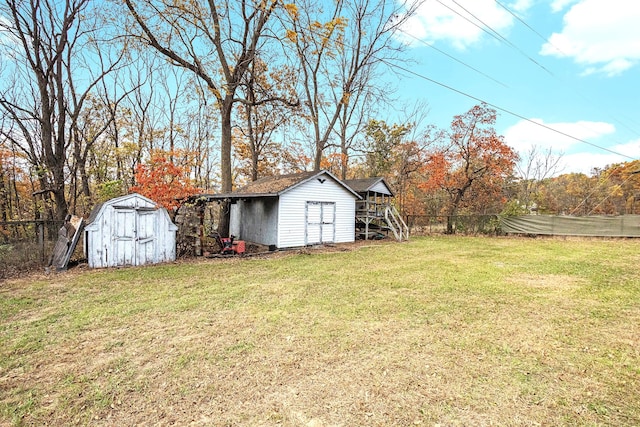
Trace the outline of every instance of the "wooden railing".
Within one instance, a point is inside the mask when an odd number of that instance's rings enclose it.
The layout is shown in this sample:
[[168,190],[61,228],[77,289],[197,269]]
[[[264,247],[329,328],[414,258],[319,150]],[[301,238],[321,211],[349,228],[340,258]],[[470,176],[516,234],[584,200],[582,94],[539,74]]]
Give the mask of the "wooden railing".
[[386,222],[393,233],[395,237],[398,241],[407,240],[409,239],[409,228],[403,220],[394,206],[387,206],[384,213]]

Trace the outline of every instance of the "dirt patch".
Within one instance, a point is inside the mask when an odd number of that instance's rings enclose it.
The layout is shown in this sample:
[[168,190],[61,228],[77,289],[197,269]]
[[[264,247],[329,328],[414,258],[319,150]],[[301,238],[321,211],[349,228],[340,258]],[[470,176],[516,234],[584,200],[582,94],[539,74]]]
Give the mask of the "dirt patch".
[[577,289],[585,284],[586,280],[574,276],[550,274],[543,275],[529,274],[519,274],[509,279],[513,284],[529,288],[545,289],[562,291]]

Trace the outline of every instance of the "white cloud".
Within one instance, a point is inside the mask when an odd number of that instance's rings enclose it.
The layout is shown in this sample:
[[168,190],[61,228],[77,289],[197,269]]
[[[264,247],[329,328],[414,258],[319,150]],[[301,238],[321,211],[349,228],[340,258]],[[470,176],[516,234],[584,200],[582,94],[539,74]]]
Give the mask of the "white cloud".
[[524,12],[528,10],[533,4],[533,0],[516,0],[514,4],[511,7],[512,10],[519,12]]
[[[487,25],[499,32],[506,30],[513,24],[513,16],[507,11],[501,7],[493,0],[434,0],[424,2],[413,17],[411,17],[403,27],[402,31],[408,35],[403,41],[415,45],[415,38],[432,43],[438,41],[448,41],[455,47],[462,50],[479,41],[485,33],[483,29]],[[531,0],[518,0],[507,6],[521,12],[531,6]]]
[[[602,168],[615,163],[627,162],[633,159],[640,159],[640,139],[623,144],[611,146],[597,142],[598,139],[614,133],[616,128],[610,123],[581,121],[570,123],[546,123],[540,119],[532,119],[533,123],[523,120],[508,128],[504,133],[505,141],[522,156],[526,156],[532,146],[536,146],[541,153],[551,149],[553,154],[561,156],[559,163],[558,173],[580,172],[589,175],[595,167]],[[578,139],[606,147],[608,151],[602,150],[580,141]]]
[[542,46],[540,54],[561,57],[571,57],[576,62],[586,67],[585,74],[603,73],[609,76],[617,75],[632,67],[640,61],[640,2],[625,0],[582,0],[571,7],[564,17],[564,26],[561,32],[552,34],[547,43]]
[[603,136],[615,132],[615,127],[609,123],[599,122],[580,121],[576,122],[545,123],[542,119],[533,118],[529,121],[522,120],[506,130],[504,136],[507,143],[520,153],[524,153],[530,150],[533,145],[545,150],[551,148],[558,153],[567,151],[574,146],[578,144],[585,144],[578,140],[582,140],[590,142]]
[[590,153],[586,152],[563,155],[560,160],[560,173],[580,172],[590,176],[595,168],[603,169],[608,166],[614,164],[627,162],[631,161],[630,157],[634,159],[640,159],[640,139],[626,144],[620,144],[609,148],[613,151],[622,155],[615,154],[610,152],[594,153]]
[[569,5],[577,2],[579,0],[556,0],[552,1],[551,6],[552,12],[556,13],[561,11],[563,10]]

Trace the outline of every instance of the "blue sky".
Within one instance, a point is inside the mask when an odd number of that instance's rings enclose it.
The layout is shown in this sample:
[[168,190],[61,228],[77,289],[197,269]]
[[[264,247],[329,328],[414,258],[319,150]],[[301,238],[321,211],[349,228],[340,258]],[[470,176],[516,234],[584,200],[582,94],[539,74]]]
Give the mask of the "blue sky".
[[420,76],[396,70],[398,95],[405,103],[425,99],[431,108],[427,120],[447,128],[454,115],[464,113],[479,101],[438,85],[446,85],[498,107],[497,132],[523,156],[534,144],[541,150],[551,149],[563,159],[561,173],[577,172],[590,173],[593,168],[640,158],[640,0],[426,0],[416,15],[405,24],[402,36],[410,46],[407,55],[415,62],[407,67]]

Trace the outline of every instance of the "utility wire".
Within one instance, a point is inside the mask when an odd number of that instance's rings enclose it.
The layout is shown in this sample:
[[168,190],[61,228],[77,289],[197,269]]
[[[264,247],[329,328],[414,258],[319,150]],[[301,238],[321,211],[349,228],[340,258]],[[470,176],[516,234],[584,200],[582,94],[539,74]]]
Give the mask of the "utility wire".
[[444,4],[441,0],[435,0],[439,3],[444,7],[448,9],[455,14],[459,16],[468,22],[487,34],[497,40],[500,41],[496,35],[488,30],[488,29],[481,26],[469,19],[468,17],[464,16],[454,9],[448,5]]
[[400,29],[398,31],[411,38],[429,47],[446,56],[456,62],[472,70],[488,79],[493,81],[498,84],[506,88],[509,88],[509,86],[502,82],[479,70],[461,60],[460,60],[448,53],[436,47],[432,44]]
[[[388,66],[413,75],[420,78],[457,93],[473,100],[484,103],[496,109],[533,124],[582,143],[586,144],[604,151],[635,161],[637,159],[585,140],[566,133],[541,123],[537,122],[519,114],[507,109],[488,102],[482,99],[455,88],[403,67],[389,62],[385,60],[380,60]],[[571,215],[591,197],[595,191],[610,179],[611,175],[608,175],[606,180],[602,182],[572,210]],[[613,189],[611,189],[608,195],[588,213],[588,215],[592,213],[594,209],[598,207],[612,195]],[[626,182],[634,175],[630,175]]]
[[[485,104],[510,115],[576,141],[580,142],[606,152],[634,161],[638,159],[618,152],[574,136],[521,115],[510,110],[496,105],[448,85],[430,78],[424,75],[396,64],[392,63],[387,60],[382,58],[378,58],[379,61],[385,64],[389,67],[402,71],[466,97]],[[554,74],[531,58],[529,57],[512,43],[503,37],[495,30],[490,29],[508,44],[517,50],[550,74],[557,78]],[[476,24],[441,2],[441,0],[436,0],[441,4],[496,39],[496,36]],[[582,205],[599,187],[609,180],[610,174],[605,181],[600,183],[598,187],[573,210],[572,213]],[[468,11],[458,4],[456,0],[451,0],[456,4],[472,16],[489,28],[491,28]],[[594,209],[599,206],[611,196],[611,191]],[[343,41],[341,43],[343,47],[354,48]],[[459,62],[461,62],[447,54],[440,52]],[[490,79],[495,81],[495,79],[489,77]],[[631,176],[624,182],[629,180]]]
[[424,75],[396,64],[394,64],[384,59],[378,59],[388,66],[402,71],[409,74],[437,85],[466,97],[490,106],[498,110],[520,119],[551,131],[574,140],[613,154],[632,160],[638,160],[630,156],[618,152],[574,136],[539,122],[533,120],[510,110],[496,105],[458,89],[430,78]]
[[[588,141],[574,136],[539,122],[533,120],[508,109],[489,102],[480,98],[428,77],[417,72],[393,63],[383,58],[376,58],[382,63],[386,64],[388,67],[399,70],[439,86],[468,98],[487,105],[515,117],[527,122],[546,129],[555,133],[598,149],[633,161],[638,159]],[[443,4],[441,0],[436,0],[441,4],[459,15],[474,25],[477,25],[448,6]],[[339,44],[346,48],[352,49],[355,48],[344,41],[338,41]],[[455,0],[452,1],[457,4]]]
[[458,11],[445,4],[440,0],[437,0],[440,4],[478,28],[482,30],[493,37],[497,40],[507,45],[518,52],[550,75],[554,76],[553,72],[552,72],[522,50],[506,38],[467,9],[461,5],[455,0],[450,0],[455,4],[480,23],[485,27],[480,26],[467,17],[462,14]]
[[[557,51],[564,56],[569,56],[558,47],[552,43],[544,36],[530,25],[523,19],[521,18],[509,8],[502,3],[498,0],[494,0],[496,3],[526,27],[532,32],[537,35],[540,39],[551,46]],[[630,131],[636,135],[640,135],[640,133],[635,129],[631,127],[614,116],[607,111],[602,111],[606,114],[613,120],[620,125]],[[590,100],[583,94],[576,90],[576,94],[584,100],[591,104],[597,105]],[[561,83],[566,84],[563,80],[554,75]],[[632,119],[626,118],[631,121]]]
[[[609,173],[606,178],[606,179],[600,182],[570,213],[569,215],[573,215],[597,190],[602,187],[611,179],[613,173]],[[613,189],[610,189],[608,194],[596,205],[588,212],[586,216],[590,215],[600,206],[607,200],[611,197],[613,193]],[[629,181],[635,176],[632,172],[620,185],[621,186],[625,184]],[[614,169],[621,169],[621,167],[617,167]]]
[[552,46],[560,53],[567,56],[562,50],[553,44],[549,42],[549,40],[526,22],[510,9],[498,0],[493,0],[501,7],[535,34],[544,42]]

